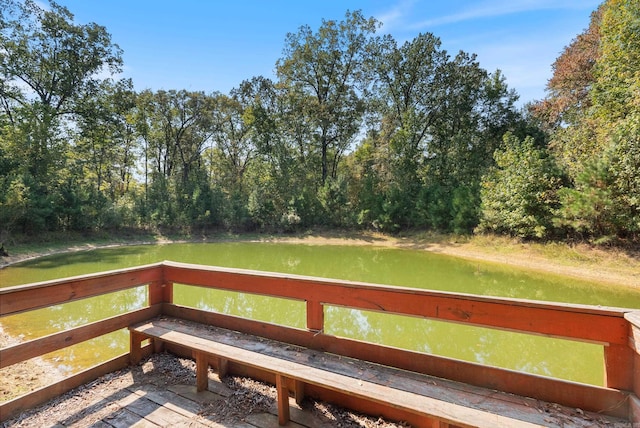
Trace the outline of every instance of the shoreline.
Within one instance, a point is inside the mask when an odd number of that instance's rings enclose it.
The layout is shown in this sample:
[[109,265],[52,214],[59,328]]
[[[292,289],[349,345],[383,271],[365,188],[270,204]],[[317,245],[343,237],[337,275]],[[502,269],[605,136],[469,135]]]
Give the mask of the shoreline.
[[[425,251],[476,261],[514,267],[520,269],[586,280],[611,285],[640,290],[640,256],[634,255],[611,254],[606,250],[591,248],[581,248],[575,249],[577,261],[560,260],[541,253],[529,244],[516,243],[504,238],[490,238],[489,242],[474,243],[474,240],[459,242],[450,240],[421,238],[416,236],[398,237],[375,233],[352,234],[344,236],[320,233],[316,234],[287,236],[235,236],[211,237],[200,239],[172,239],[163,237],[153,240],[135,240],[128,242],[117,242],[77,244],[64,247],[39,251],[29,251],[16,255],[0,258],[0,270],[21,263],[52,255],[100,249],[142,245],[158,245],[180,243],[210,243],[234,241],[239,242],[265,242],[310,245],[374,246]],[[613,258],[616,263],[602,263],[602,258]]]

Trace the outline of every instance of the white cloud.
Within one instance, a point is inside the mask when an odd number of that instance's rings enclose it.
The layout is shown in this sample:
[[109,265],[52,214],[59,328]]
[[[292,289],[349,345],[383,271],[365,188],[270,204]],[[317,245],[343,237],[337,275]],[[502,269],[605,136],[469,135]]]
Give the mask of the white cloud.
[[405,18],[411,14],[414,4],[416,4],[416,0],[402,0],[390,9],[389,9],[375,16],[377,20],[383,23],[383,30],[386,32],[390,32],[395,28],[403,24]]
[[415,30],[479,19],[502,16],[518,13],[546,10],[578,9],[593,10],[600,2],[591,0],[515,0],[510,1],[498,0],[488,0],[474,4],[471,8],[467,8],[455,13],[439,17],[423,20],[410,25],[411,28]]
[[[460,50],[477,54],[481,67],[491,72],[500,69],[507,78],[508,85],[519,93],[523,103],[544,97],[544,88],[552,73],[551,66],[563,48],[568,43],[587,26],[590,13],[600,4],[602,0],[448,0],[447,4],[426,0],[397,0],[375,17],[383,23],[382,31],[393,35],[398,43],[413,39],[420,31],[434,32],[443,42],[443,48],[453,54]],[[504,18],[499,25],[494,22],[494,18]]]

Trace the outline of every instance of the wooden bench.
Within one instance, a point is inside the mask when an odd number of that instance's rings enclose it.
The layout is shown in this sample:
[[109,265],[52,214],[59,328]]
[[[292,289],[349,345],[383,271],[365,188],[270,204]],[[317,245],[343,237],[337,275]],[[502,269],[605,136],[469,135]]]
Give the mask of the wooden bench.
[[[384,370],[396,370],[399,374],[399,380],[395,383],[389,379],[394,375],[384,374],[385,384],[370,381],[374,376],[368,375],[357,377],[345,374],[339,370],[333,371],[310,364],[308,359],[303,363],[265,353],[264,346],[259,342],[250,346],[240,347],[225,343],[206,331],[211,327],[173,318],[156,319],[129,327],[131,339],[131,362],[136,365],[142,357],[141,342],[146,339],[167,343],[190,349],[196,361],[196,380],[198,392],[207,389],[209,361],[213,358],[218,360],[218,369],[220,377],[225,376],[228,361],[275,374],[277,394],[278,418],[280,426],[286,424],[290,417],[289,399],[290,389],[298,403],[304,398],[304,385],[314,385],[379,404],[392,407],[424,417],[425,425],[443,427],[452,426],[469,427],[530,427],[547,425],[511,417],[511,408],[508,416],[493,413],[427,396],[395,387],[404,383],[407,375],[404,371],[385,367]],[[314,350],[314,355],[323,353]],[[428,391],[429,386],[426,382],[424,386]]]

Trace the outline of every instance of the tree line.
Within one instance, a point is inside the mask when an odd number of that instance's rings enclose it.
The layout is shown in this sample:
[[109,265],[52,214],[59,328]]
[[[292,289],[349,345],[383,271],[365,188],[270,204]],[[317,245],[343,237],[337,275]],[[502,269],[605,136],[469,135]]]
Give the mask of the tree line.
[[132,81],[116,77],[123,67],[122,52],[105,28],[97,24],[77,24],[68,8],[51,1],[47,9],[32,0],[0,0],[0,232],[33,234],[51,230],[83,230],[163,227],[184,230],[289,231],[318,226],[373,229],[390,232],[416,228],[458,233],[491,232],[536,239],[591,239],[599,242],[638,241],[640,225],[640,42],[640,1],[607,0],[593,13],[590,27],[576,37],[556,61],[545,99],[517,109],[518,94],[508,87],[501,71],[487,72],[472,53],[447,53],[437,36],[427,32],[401,44],[388,35],[377,35],[381,23],[349,10],[342,21],[324,20],[316,30],[306,25],[286,35],[281,59],[276,60],[276,79],[259,76],[243,81],[228,93],[181,90],[134,91]]

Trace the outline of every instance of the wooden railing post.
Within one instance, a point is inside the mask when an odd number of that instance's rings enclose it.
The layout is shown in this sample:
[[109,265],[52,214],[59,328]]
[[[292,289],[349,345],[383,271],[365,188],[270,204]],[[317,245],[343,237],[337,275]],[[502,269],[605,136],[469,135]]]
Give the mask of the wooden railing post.
[[312,331],[321,332],[324,330],[324,312],[322,303],[318,301],[307,300],[306,303],[307,325],[307,329]]
[[173,303],[173,282],[156,281],[149,284],[149,306],[156,304],[161,303]]
[[635,393],[630,396],[630,401],[629,420],[635,425],[640,423],[640,338],[640,311],[633,312],[625,313],[625,318],[629,323],[629,345],[632,355],[632,366],[631,373],[632,391]]
[[629,391],[633,391],[634,377],[634,354],[631,348],[627,345],[621,345],[611,344],[604,347],[605,386],[612,388]]

